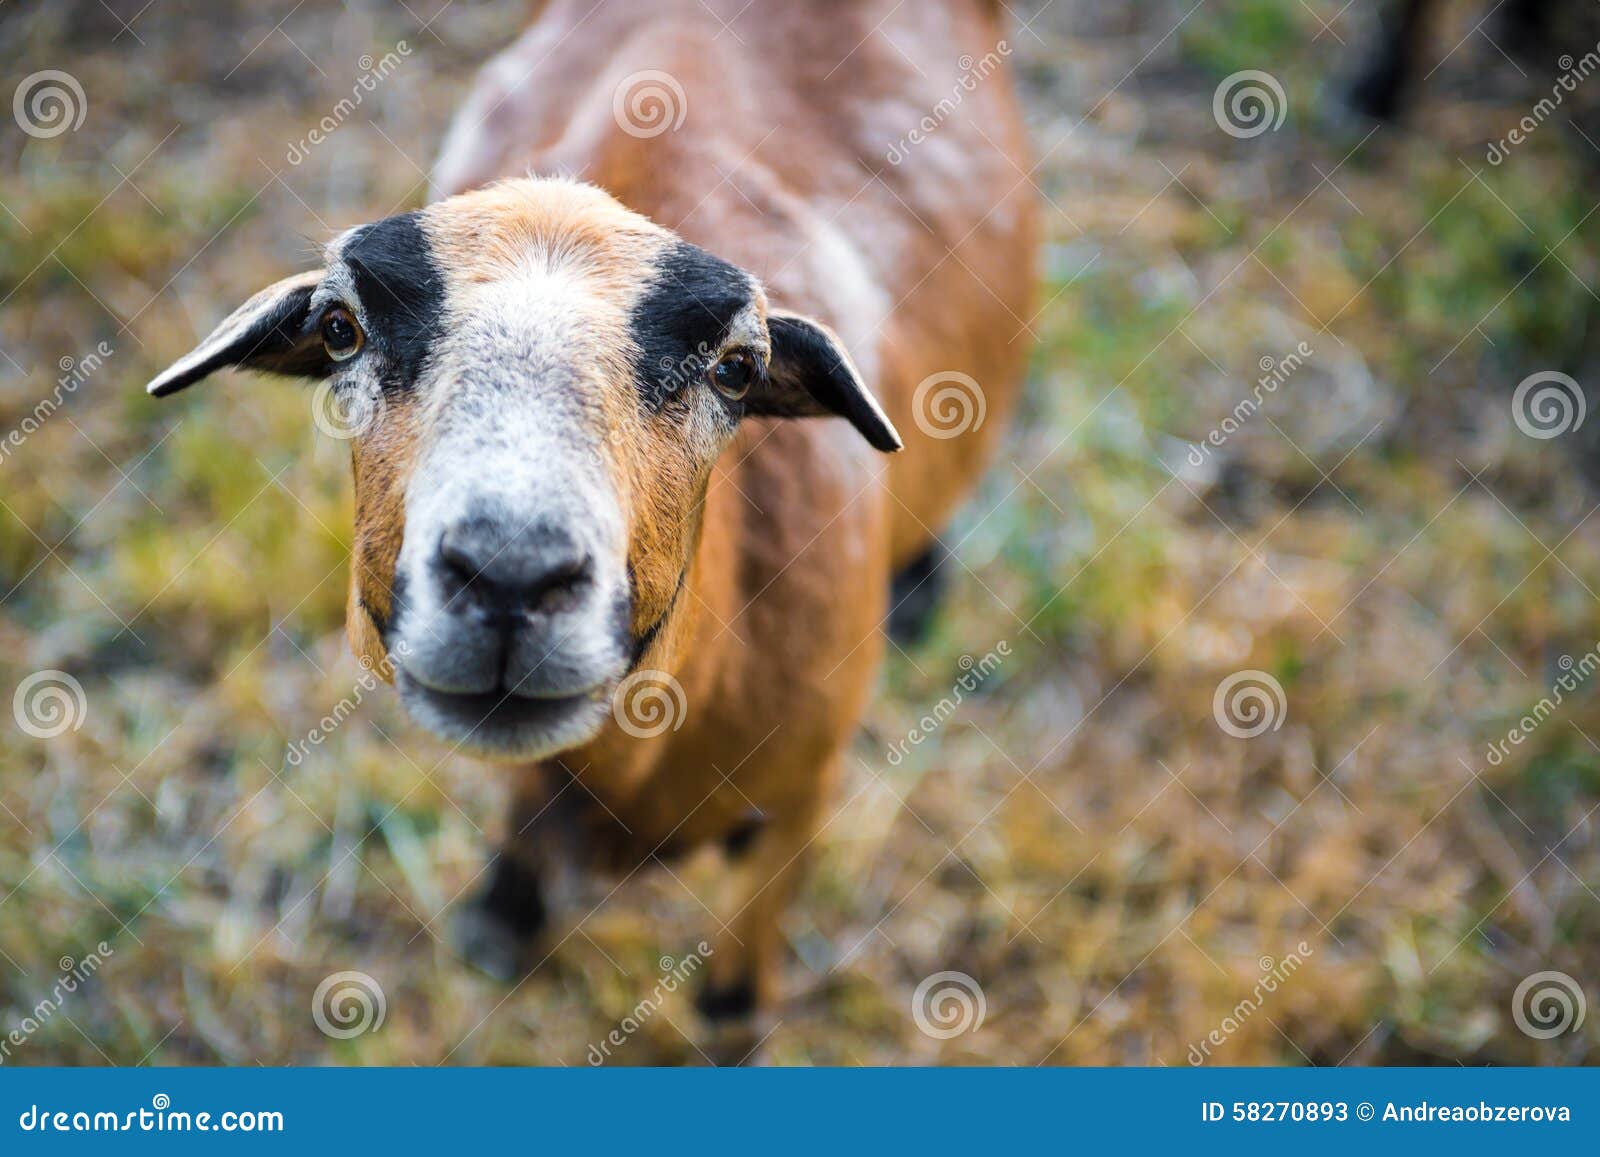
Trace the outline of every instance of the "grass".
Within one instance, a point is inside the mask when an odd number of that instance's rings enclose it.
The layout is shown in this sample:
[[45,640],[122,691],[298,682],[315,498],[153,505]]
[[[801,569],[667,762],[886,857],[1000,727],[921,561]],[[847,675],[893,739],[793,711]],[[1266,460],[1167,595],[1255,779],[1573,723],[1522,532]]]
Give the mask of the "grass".
[[[1437,73],[1410,127],[1342,137],[1323,124],[1321,98],[1349,57],[1318,25],[1337,4],[1207,3],[1165,38],[1188,5],[1161,5],[1109,27],[1060,0],[1017,42],[1050,211],[1048,274],[1025,418],[948,540],[960,545],[953,595],[931,639],[887,667],[805,895],[789,920],[791,997],[768,1047],[777,1063],[1180,1063],[1291,953],[1304,965],[1207,1057],[1209,1063],[1592,1063],[1600,1059],[1600,1021],[1544,1042],[1514,1027],[1511,993],[1532,972],[1564,970],[1600,1001],[1600,701],[1587,683],[1498,765],[1486,754],[1600,637],[1600,535],[1582,431],[1547,442],[1524,437],[1510,419],[1511,390],[1536,369],[1593,376],[1597,222],[1591,156],[1580,135],[1551,123],[1497,168],[1481,150],[1523,111],[1517,95],[1474,91],[1494,51],[1472,42]],[[0,730],[0,1025],[20,1024],[71,957],[111,948],[98,978],[12,1051],[6,1063],[580,1063],[706,928],[697,897],[716,885],[715,857],[627,885],[515,990],[471,973],[442,944],[444,913],[481,868],[504,793],[495,775],[430,746],[380,690],[297,764],[285,757],[359,681],[340,636],[351,507],[343,447],[317,436],[295,387],[234,377],[162,405],[137,390],[234,301],[305,262],[309,240],[419,199],[419,166],[472,67],[515,29],[520,5],[484,6],[433,42],[390,14],[365,29],[309,6],[284,29],[293,38],[333,19],[318,79],[284,37],[267,37],[235,78],[210,62],[169,88],[132,83],[155,55],[192,53],[191,34],[159,5],[137,27],[148,48],[79,54],[43,24],[6,45],[11,61],[63,60],[91,95],[83,130],[25,146],[0,179],[0,419],[9,430],[52,388],[58,361],[109,340],[116,354],[0,467],[0,691],[47,667],[71,672],[87,696],[82,726],[48,740]],[[297,169],[280,152],[349,87],[357,55],[406,35],[423,45],[384,94]],[[1210,97],[1221,78],[1251,67],[1283,80],[1291,112],[1279,131],[1240,141],[1217,130]],[[387,998],[383,1028],[343,1042],[316,1030],[311,995],[326,975],[354,968],[375,977]],[[917,983],[944,969],[969,973],[985,992],[984,1026],[944,1041],[919,1032],[910,1008]],[[1212,717],[1217,684],[1244,668],[1276,677],[1288,707],[1280,729],[1239,740]],[[617,1052],[616,1063],[697,1063],[702,1032],[680,993]],[[950,722],[895,764],[886,752],[999,640],[1012,652]],[[1263,371],[1304,340],[1315,352],[1198,467],[1184,466],[1190,444],[1219,428]],[[274,22],[244,6],[219,6],[211,35],[248,46]]]

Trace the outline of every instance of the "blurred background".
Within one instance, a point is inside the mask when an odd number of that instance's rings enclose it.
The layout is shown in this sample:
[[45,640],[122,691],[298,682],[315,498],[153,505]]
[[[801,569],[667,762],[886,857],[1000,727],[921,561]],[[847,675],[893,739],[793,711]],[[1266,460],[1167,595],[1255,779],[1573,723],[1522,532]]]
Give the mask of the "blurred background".
[[[1591,388],[1600,383],[1600,86],[1595,3],[1556,4],[1537,35],[1521,36],[1487,0],[1433,5],[1398,122],[1367,121],[1342,97],[1384,37],[1367,0],[1011,0],[1010,49],[1034,135],[1048,238],[1027,408],[985,485],[952,531],[954,586],[929,638],[892,654],[804,894],[789,918],[788,996],[766,1050],[775,1063],[1180,1064],[1593,1063],[1600,1059],[1600,655],[1600,501]],[[443,942],[448,910],[481,867],[501,811],[502,781],[424,738],[351,659],[341,637],[351,519],[347,447],[313,422],[307,388],[235,375],[163,406],[141,386],[260,285],[308,265],[333,231],[420,203],[442,130],[478,66],[523,27],[521,2],[12,1],[0,6],[1,97],[44,69],[70,75],[82,122],[0,136],[0,696],[0,1019],[4,1064],[589,1063],[592,1046],[633,1018],[607,1063],[703,1063],[703,1031],[683,990],[635,1014],[709,925],[696,895],[719,868],[714,854],[629,883],[514,990],[473,972]],[[359,973],[372,1010],[351,1034],[316,1007],[338,975]],[[952,1023],[924,1003],[938,973],[960,973],[970,1008]],[[961,62],[919,61],[956,85]]]

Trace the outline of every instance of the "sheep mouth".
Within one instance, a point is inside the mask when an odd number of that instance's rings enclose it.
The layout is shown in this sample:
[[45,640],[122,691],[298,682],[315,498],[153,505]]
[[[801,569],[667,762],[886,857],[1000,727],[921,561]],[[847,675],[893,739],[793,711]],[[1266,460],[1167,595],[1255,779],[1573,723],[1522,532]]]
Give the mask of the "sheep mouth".
[[610,711],[608,699],[598,691],[548,698],[527,698],[499,690],[483,693],[454,693],[432,689],[401,673],[396,680],[402,704],[416,723],[456,749],[493,759],[531,760],[549,757],[587,742],[599,732]]

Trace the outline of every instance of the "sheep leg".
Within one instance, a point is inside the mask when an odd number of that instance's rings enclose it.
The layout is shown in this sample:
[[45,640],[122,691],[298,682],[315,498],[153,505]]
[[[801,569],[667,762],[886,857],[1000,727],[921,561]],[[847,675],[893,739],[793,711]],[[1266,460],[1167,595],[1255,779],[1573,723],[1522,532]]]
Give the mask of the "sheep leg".
[[734,866],[733,886],[728,890],[738,905],[715,939],[696,1006],[713,1028],[712,1058],[718,1063],[751,1063],[770,1026],[779,994],[784,953],[781,919],[803,876],[808,851],[818,831],[821,802],[836,774],[836,759],[818,779],[821,790],[809,804],[791,814],[777,815],[761,827]]
[[940,605],[947,585],[948,553],[940,543],[935,542],[892,577],[888,630],[891,638],[902,644],[913,644],[925,638]]
[[531,950],[540,943],[549,926],[552,910],[561,900],[559,883],[574,872],[566,847],[574,828],[563,800],[568,793],[552,789],[551,778],[541,767],[523,774],[514,790],[506,838],[484,873],[486,883],[451,915],[450,939],[459,956],[488,975],[503,981],[515,980],[526,971]]
[[1346,94],[1346,104],[1356,112],[1375,120],[1394,121],[1400,114],[1411,90],[1437,0],[1392,0],[1381,14],[1378,38]]

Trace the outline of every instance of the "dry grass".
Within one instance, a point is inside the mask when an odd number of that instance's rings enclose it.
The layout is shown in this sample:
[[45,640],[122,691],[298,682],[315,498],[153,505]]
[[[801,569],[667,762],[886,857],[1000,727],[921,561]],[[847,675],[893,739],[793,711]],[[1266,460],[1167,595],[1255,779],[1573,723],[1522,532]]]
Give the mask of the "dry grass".
[[[1531,972],[1563,970],[1600,1002],[1600,705],[1587,686],[1496,767],[1486,752],[1600,636],[1600,529],[1582,434],[1535,442],[1510,422],[1511,388],[1532,370],[1593,371],[1599,250],[1589,144],[1551,123],[1500,168],[1484,166],[1482,144],[1526,111],[1528,88],[1480,81],[1498,56],[1475,37],[1433,77],[1413,128],[1339,132],[1319,121],[1323,87],[1348,54],[1317,28],[1337,3],[1210,2],[1167,36],[1188,5],[1107,8],[1056,0],[1016,42],[1052,203],[1048,286],[1027,418],[950,540],[960,545],[956,587],[934,638],[890,666],[791,932],[793,993],[769,1048],[778,1063],[1182,1063],[1274,964],[1299,953],[1304,965],[1216,1050],[1217,1063],[1576,1063],[1600,1060],[1600,1018],[1548,1042],[1513,1027],[1511,992]],[[471,69],[516,27],[520,4],[452,5],[431,34],[396,10],[308,3],[273,33],[280,12],[166,0],[124,34],[97,3],[71,15],[8,18],[5,75],[65,67],[89,93],[82,130],[38,143],[6,131],[0,190],[0,425],[12,430],[52,388],[58,360],[109,342],[116,352],[0,469],[0,691],[44,667],[71,671],[88,696],[82,728],[46,741],[0,731],[0,1026],[13,1027],[56,980],[58,960],[109,943],[107,963],[7,1063],[580,1063],[703,929],[714,858],[626,885],[514,991],[471,973],[442,945],[443,913],[479,870],[502,793],[492,774],[429,746],[380,691],[297,766],[285,758],[360,676],[339,638],[350,511],[343,447],[315,435],[295,387],[237,378],[160,407],[137,390],[236,299],[302,262],[325,233],[419,201],[427,158]],[[1291,115],[1282,130],[1240,142],[1217,131],[1210,96],[1222,76],[1263,67],[1285,82]],[[388,999],[384,1027],[348,1042],[328,1040],[309,1015],[317,982],[345,968],[377,977]],[[1287,695],[1283,726],[1251,740],[1224,734],[1211,713],[1218,682],[1246,667],[1271,672]],[[976,977],[988,1011],[980,1030],[936,1041],[909,1015],[915,985],[941,969]],[[335,137],[295,167],[283,155],[381,53],[403,36],[417,50]],[[1246,395],[1263,355],[1281,359],[1304,340],[1315,352],[1202,467],[1171,468]],[[695,1062],[701,1029],[677,995],[616,1056],[620,1063]],[[999,640],[1012,653],[950,721],[896,763],[886,753]]]

